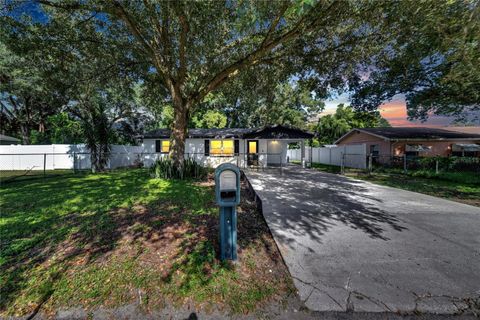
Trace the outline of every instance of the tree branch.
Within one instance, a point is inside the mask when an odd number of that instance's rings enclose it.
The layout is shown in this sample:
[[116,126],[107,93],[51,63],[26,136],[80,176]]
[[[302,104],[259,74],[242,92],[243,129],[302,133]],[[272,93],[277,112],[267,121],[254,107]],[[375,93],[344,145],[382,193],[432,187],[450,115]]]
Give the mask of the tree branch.
[[2,105],[2,112],[4,112],[8,114],[8,116],[9,116],[13,119],[15,119],[16,118],[14,114],[14,112],[13,114],[1,100],[0,103],[1,107]]
[[271,37],[279,23],[283,15],[288,8],[289,6],[289,2],[285,2],[283,6],[281,7],[279,12],[272,22],[268,31],[265,37],[260,46],[261,47],[262,47],[267,43],[270,41]]
[[153,36],[158,48],[161,49],[162,46],[161,46],[163,30],[162,26],[159,24],[159,20],[157,17],[156,10],[155,8],[149,0],[143,0],[143,2],[146,8],[150,11],[149,18],[150,22],[153,26],[155,29],[157,35]]
[[176,4],[175,10],[179,19],[181,27],[181,31],[179,41],[179,67],[177,83],[182,86],[186,76],[187,69],[186,62],[186,54],[187,38],[189,30],[189,25],[186,16],[185,12],[183,12]]
[[[261,57],[267,54],[280,45],[294,39],[302,34],[302,33],[311,31],[317,25],[317,21],[314,16],[315,12],[320,11],[319,5],[320,7],[321,1],[316,6],[311,9],[308,14],[305,15],[288,31],[261,46],[241,59],[231,64],[218,73],[204,86],[192,95],[191,99],[195,102],[199,102],[210,92],[217,88],[229,78],[236,75],[241,70],[256,64],[260,62]],[[327,13],[332,7],[335,2],[334,2],[326,9]]]
[[155,51],[155,50],[142,34],[140,28],[118,0],[113,1],[113,8],[106,6],[96,7],[89,6],[79,2],[71,2],[65,4],[61,2],[53,2],[49,0],[36,0],[40,3],[49,6],[66,10],[87,10],[107,13],[116,17],[124,22],[131,33],[141,44],[144,49],[150,56],[155,67],[169,89],[173,91],[173,82],[170,74],[165,66],[162,58]]
[[174,88],[173,80],[170,74],[164,64],[162,57],[157,54],[154,49],[143,36],[138,26],[124,8],[119,1],[115,1],[114,4],[117,9],[116,11],[118,16],[124,21],[129,29],[133,34],[143,45],[147,51],[151,56],[154,64],[161,77],[163,78],[168,88],[172,92]]

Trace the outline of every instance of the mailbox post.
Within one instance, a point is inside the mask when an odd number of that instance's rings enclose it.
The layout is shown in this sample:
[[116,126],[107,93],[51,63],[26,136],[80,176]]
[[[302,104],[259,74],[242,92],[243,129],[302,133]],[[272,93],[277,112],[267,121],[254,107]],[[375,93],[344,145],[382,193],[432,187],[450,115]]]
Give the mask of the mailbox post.
[[215,190],[217,203],[220,207],[220,256],[221,260],[237,260],[237,216],[236,207],[240,201],[240,171],[238,167],[232,164],[227,163],[225,164],[221,164],[215,171]]

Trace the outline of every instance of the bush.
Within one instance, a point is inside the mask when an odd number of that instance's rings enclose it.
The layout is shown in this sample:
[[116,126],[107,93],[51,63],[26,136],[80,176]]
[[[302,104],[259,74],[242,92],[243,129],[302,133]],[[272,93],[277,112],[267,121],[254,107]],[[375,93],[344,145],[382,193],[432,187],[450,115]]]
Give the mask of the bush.
[[173,161],[168,158],[162,158],[157,160],[154,164],[150,169],[152,174],[157,178],[170,179],[187,179],[191,178],[196,179],[205,179],[208,173],[208,169],[202,166],[190,158],[184,160],[183,166],[179,167],[175,166]]
[[480,172],[480,158],[474,157],[450,157],[449,169],[456,171],[465,171]]

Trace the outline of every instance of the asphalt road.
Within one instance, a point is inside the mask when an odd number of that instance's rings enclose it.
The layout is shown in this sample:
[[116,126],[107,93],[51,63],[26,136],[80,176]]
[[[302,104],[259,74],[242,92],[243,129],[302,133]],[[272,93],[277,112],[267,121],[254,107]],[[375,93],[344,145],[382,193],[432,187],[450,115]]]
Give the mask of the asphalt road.
[[474,301],[480,297],[480,208],[421,194],[373,184],[336,175],[295,167],[289,167],[283,170],[247,171],[247,176],[256,193],[262,201],[263,213],[293,278],[301,299],[306,306],[312,311],[419,312],[443,314],[453,314],[471,308]]

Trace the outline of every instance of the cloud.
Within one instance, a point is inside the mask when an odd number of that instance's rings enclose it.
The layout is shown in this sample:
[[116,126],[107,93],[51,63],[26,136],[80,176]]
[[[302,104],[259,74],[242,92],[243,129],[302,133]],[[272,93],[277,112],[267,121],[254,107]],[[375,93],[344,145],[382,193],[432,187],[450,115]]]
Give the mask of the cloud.
[[412,121],[407,119],[407,112],[405,100],[403,98],[399,98],[383,104],[382,104],[379,109],[380,112],[383,117],[388,120],[391,125],[395,127],[401,126],[406,127],[414,127],[418,126],[427,127],[443,127],[447,126],[452,123],[453,119],[449,117],[432,115],[425,122],[417,121]]
[[[416,127],[420,126],[425,127],[444,127],[450,125],[454,119],[450,117],[431,115],[426,122],[408,120],[405,99],[403,95],[396,96],[390,101],[383,104],[379,107],[379,111],[384,118],[388,120],[391,125],[395,127]],[[321,116],[335,113],[337,106],[342,103],[346,105],[350,104],[347,93],[326,101],[325,104],[326,106],[324,110],[320,115]]]

